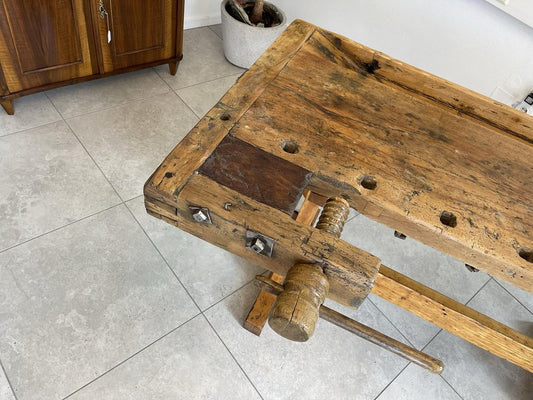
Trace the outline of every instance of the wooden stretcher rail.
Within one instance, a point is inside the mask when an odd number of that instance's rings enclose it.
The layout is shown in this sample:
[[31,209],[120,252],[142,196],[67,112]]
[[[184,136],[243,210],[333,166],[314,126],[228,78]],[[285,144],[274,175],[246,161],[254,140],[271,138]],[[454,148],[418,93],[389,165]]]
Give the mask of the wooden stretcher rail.
[[377,295],[450,332],[455,335],[468,341],[533,373],[533,339],[472,309],[385,266],[381,265],[372,293]]

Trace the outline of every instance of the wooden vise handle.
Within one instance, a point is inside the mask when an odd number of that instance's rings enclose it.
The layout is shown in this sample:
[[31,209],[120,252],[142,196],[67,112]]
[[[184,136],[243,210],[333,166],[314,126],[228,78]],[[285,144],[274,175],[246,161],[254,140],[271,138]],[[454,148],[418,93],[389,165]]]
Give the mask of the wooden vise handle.
[[[325,300],[329,289],[329,282],[320,264],[310,264],[300,263],[293,266],[288,272],[285,280],[284,289],[278,296],[269,319],[269,324],[274,331],[288,339],[301,342],[306,341],[312,336],[319,316],[320,307]],[[339,238],[345,222],[348,217],[350,206],[346,200],[339,197],[328,199],[324,207],[316,227],[321,230],[329,232]]]
[[[319,306],[319,316],[323,319],[328,321],[356,335],[398,355],[409,361],[437,374],[443,373],[444,365],[442,361],[403,343],[380,332],[368,326],[354,320],[338,312],[323,305]],[[255,278],[261,284],[262,288],[275,295],[278,295],[284,291],[284,286],[270,279],[260,275]]]

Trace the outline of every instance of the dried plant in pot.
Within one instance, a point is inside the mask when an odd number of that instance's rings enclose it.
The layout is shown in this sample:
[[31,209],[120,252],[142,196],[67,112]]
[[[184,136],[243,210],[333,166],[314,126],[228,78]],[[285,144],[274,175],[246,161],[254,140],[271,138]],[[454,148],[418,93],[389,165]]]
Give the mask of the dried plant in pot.
[[233,64],[243,68],[249,68],[256,60],[272,43],[283,31],[286,26],[286,16],[281,10],[271,3],[261,0],[257,1],[235,0],[224,0],[221,4],[222,28],[224,47],[224,53],[227,59]]

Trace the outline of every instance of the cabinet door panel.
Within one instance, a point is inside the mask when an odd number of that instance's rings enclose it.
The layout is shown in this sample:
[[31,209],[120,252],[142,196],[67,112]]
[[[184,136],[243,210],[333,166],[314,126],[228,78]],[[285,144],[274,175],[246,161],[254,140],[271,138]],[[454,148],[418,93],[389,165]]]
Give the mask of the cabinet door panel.
[[[99,33],[105,71],[109,72],[133,65],[139,65],[172,58],[176,53],[176,24],[177,0],[103,0],[104,5],[109,14],[111,35],[111,42],[108,44],[107,29],[107,20],[99,17]],[[94,0],[95,6],[99,4],[99,0]]]
[[90,24],[86,19],[87,12],[83,0],[2,0],[0,10],[0,61],[9,91],[13,93],[21,90],[45,85],[51,83],[68,80],[78,77],[89,75],[96,71],[96,60],[92,58],[90,49],[93,44],[92,37],[88,35]]

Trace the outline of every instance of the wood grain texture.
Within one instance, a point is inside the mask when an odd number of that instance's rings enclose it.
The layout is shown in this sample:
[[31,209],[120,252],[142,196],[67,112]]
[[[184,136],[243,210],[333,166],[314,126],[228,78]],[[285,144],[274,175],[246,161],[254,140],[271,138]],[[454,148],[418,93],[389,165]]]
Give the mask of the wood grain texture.
[[462,338],[476,345],[533,373],[533,339],[494,320],[395,271],[382,265],[371,293],[373,293]]
[[[280,275],[285,276],[290,268],[297,263],[317,263],[322,264],[330,285],[329,298],[351,307],[358,307],[370,292],[379,266],[379,259],[327,233],[299,223],[283,212],[264,205],[235,191],[220,185],[206,177],[199,175],[193,175],[180,193],[177,200],[172,204],[163,201],[164,204],[171,205],[177,209],[176,213],[167,207],[162,207],[150,197],[145,196],[145,204],[148,212],[156,217],[160,217],[184,230]],[[249,229],[275,239],[274,251],[271,258],[256,253],[245,247],[246,230]],[[190,204],[209,208],[213,224],[200,224],[193,220],[189,208]]]
[[[276,299],[276,296],[264,290],[261,290],[250,311],[243,325],[249,331],[259,336],[263,329]],[[300,209],[294,219],[304,225],[314,226],[320,211],[320,206],[312,201],[311,199],[316,200],[311,191],[304,191],[304,197],[305,199]],[[268,276],[269,279],[279,284],[283,284],[284,276],[270,272]],[[320,198],[318,202],[322,202]]]
[[5,111],[8,115],[14,115],[14,109],[12,100],[0,100],[0,104]]
[[89,32],[91,24],[90,17],[87,13],[86,5],[83,0],[51,0],[47,1],[31,0],[26,1],[4,0],[0,9],[0,60],[8,87],[11,93],[32,87],[37,87],[49,82],[55,82],[95,73],[96,61],[91,51],[94,41]]
[[302,22],[296,22],[287,28],[285,39],[276,41],[267,53],[263,54],[250,69],[247,73],[242,76],[226,94],[170,153],[146,183],[143,192],[150,197],[172,201],[189,178],[204,162],[239,118],[261,94],[265,88],[294,55],[312,32],[314,28]]
[[221,184],[257,201],[292,215],[299,200],[309,180],[311,173],[299,166],[252,146],[247,143],[228,135],[217,147],[200,168],[198,172]]
[[[271,310],[276,300],[276,295],[273,294],[265,290],[261,290],[254,303],[243,324],[243,327],[257,336],[261,336],[260,335],[268,319]],[[284,277],[280,275],[270,272],[268,278],[282,285]]]
[[[313,171],[310,188],[327,197],[342,195],[361,213],[386,225],[488,273],[529,291],[533,291],[533,264],[528,255],[533,247],[533,202],[533,146],[525,139],[526,133],[513,134],[443,104],[429,96],[421,96],[371,73],[343,53],[320,31],[315,31],[290,61],[232,128],[232,135],[257,147]],[[294,153],[285,152],[282,145],[288,141],[295,143],[299,150]],[[447,226],[443,213],[452,215],[455,222]],[[412,81],[416,79],[416,71],[403,67],[404,75],[413,74]],[[450,83],[446,86],[454,93],[464,89]],[[442,80],[436,79],[435,85],[445,85]],[[428,81],[432,75],[426,74],[422,80]],[[496,106],[490,111],[497,113],[501,108]],[[521,119],[526,121],[532,117],[525,115]],[[508,121],[511,130],[517,126]],[[485,101],[483,108],[491,106]]]
[[30,94],[57,87],[121,73],[168,63],[172,74],[176,74],[178,62],[182,59],[183,35],[183,0],[158,0],[154,2],[115,0],[104,0],[104,6],[109,13],[112,32],[112,42],[107,44],[107,24],[105,19],[101,19],[98,9],[99,0],[30,0],[26,1],[4,0],[0,5],[0,100],[6,101]]
[[[156,0],[148,2],[141,0],[128,1],[120,0],[104,0],[104,5],[109,14],[111,34],[111,43],[107,42],[107,24],[106,19],[96,18],[96,24],[103,61],[104,72],[122,69],[130,65],[147,63],[157,60],[176,57],[176,24],[177,0]],[[97,10],[99,0],[92,0],[93,5]]]

